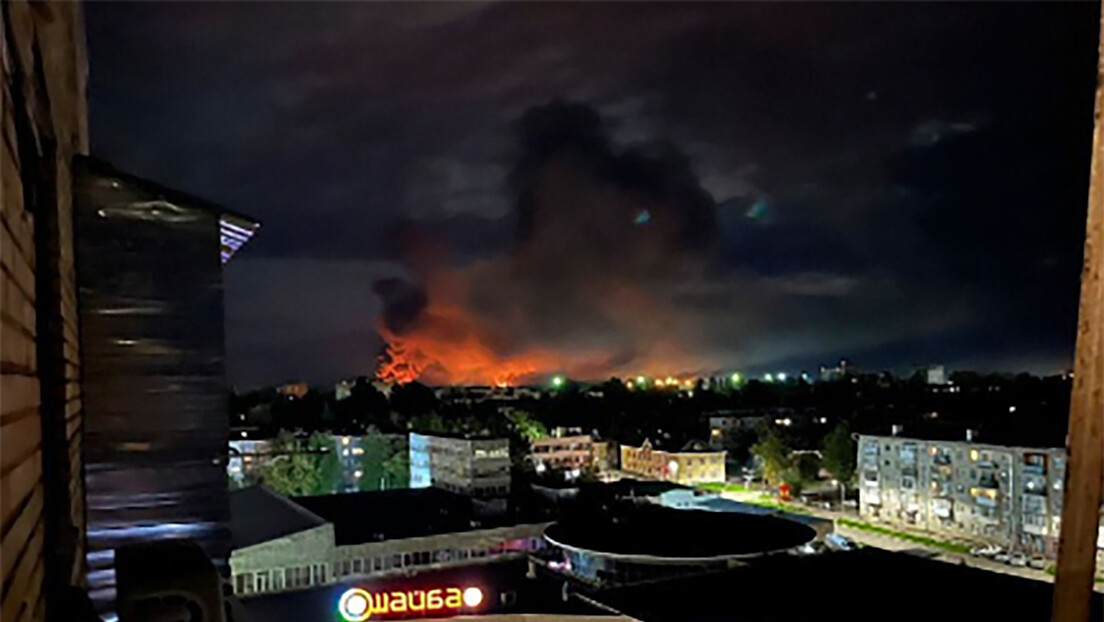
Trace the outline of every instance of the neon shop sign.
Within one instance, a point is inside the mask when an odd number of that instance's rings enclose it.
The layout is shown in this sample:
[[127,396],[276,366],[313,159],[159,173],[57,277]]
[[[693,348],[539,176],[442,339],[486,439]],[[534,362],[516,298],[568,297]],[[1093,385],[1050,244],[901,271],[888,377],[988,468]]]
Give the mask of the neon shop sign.
[[359,588],[352,588],[343,593],[338,604],[339,613],[348,622],[364,622],[375,616],[385,617],[398,614],[402,617],[418,617],[419,615],[442,614],[449,615],[476,609],[483,603],[484,597],[482,590],[477,587],[450,587],[428,589],[394,590],[374,592]]

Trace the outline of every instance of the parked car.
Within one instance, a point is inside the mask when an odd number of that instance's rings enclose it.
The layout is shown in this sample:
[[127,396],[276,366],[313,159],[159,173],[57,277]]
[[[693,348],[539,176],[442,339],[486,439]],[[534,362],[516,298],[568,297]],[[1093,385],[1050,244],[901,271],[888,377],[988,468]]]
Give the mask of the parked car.
[[830,533],[825,538],[825,544],[831,549],[839,551],[847,551],[854,550],[858,548],[857,544],[851,539],[836,533]]
[[1007,563],[1012,566],[1017,567],[1026,567],[1028,562],[1027,557],[1021,553],[1011,554]]
[[970,550],[970,554],[977,557],[993,557],[1002,552],[1002,549],[998,546],[994,544],[988,544],[986,545],[978,546],[974,547]]
[[1027,562],[1029,567],[1040,570],[1045,570],[1047,564],[1047,560],[1042,557],[1032,557]]
[[993,560],[1002,563],[1006,563],[1010,560],[1010,555],[1006,552],[1001,551],[993,556]]
[[812,555],[825,552],[827,549],[826,545],[822,542],[818,541],[814,541],[801,546],[795,551],[800,555]]

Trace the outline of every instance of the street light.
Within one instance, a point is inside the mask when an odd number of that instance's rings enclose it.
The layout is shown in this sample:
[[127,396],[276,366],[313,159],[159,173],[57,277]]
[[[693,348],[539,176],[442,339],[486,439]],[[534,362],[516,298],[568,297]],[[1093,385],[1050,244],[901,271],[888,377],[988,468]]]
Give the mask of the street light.
[[564,384],[565,380],[563,376],[553,376],[551,383],[554,388],[561,388]]

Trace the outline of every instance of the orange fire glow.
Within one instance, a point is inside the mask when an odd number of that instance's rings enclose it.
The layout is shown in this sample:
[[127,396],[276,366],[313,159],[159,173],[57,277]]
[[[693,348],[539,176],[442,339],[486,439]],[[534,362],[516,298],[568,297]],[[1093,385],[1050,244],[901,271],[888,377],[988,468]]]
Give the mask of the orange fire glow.
[[470,316],[459,306],[432,303],[423,313],[414,329],[402,335],[397,334],[382,325],[377,330],[388,345],[377,370],[377,378],[392,383],[405,383],[417,380],[434,384],[497,385],[502,386],[517,385],[539,373],[557,368],[557,357],[541,350],[532,350],[510,356],[500,355],[487,345],[490,340],[480,334]]

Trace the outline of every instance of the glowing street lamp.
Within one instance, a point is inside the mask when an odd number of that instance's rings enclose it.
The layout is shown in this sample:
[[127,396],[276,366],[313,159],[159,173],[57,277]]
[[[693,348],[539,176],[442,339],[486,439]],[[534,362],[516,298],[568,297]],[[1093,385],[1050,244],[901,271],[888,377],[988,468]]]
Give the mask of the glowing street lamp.
[[764,380],[769,383],[773,382],[774,379],[772,374],[768,373],[764,375]]
[[553,376],[551,383],[554,388],[560,388],[564,385],[565,381],[563,376]]
[[787,377],[785,373],[781,372],[780,372],[776,375],[777,379],[781,382],[785,381]]
[[733,373],[731,376],[731,380],[732,384],[736,384],[740,383],[741,379],[741,375],[738,373]]

